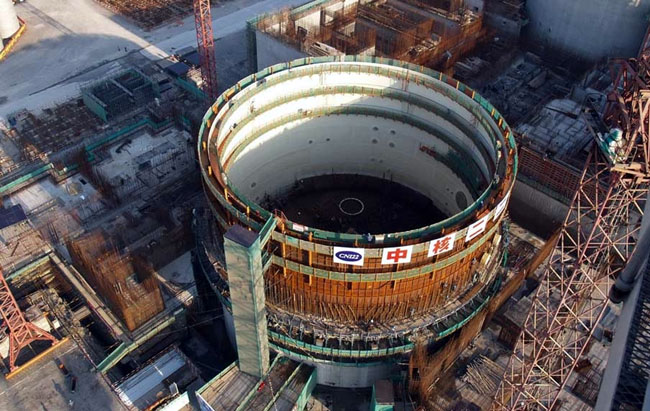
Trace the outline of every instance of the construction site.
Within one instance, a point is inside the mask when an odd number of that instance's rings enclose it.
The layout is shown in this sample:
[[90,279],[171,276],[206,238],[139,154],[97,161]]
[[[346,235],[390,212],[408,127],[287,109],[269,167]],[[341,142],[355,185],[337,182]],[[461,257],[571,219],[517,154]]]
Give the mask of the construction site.
[[[262,17],[248,23],[255,42],[250,45],[258,70],[268,67],[273,59],[284,58],[283,53],[294,54],[293,58],[304,56],[351,55],[367,55],[391,58],[434,68],[449,68],[468,51],[473,49],[484,34],[482,17],[477,8],[459,1],[434,1],[430,2],[408,1],[382,1],[313,1],[297,8]],[[287,45],[295,50],[286,50]]]
[[530,0],[236,0],[218,3],[207,0],[26,0],[0,0],[0,409],[200,411],[231,410],[643,410],[650,406],[650,357],[648,353],[650,277],[647,205],[650,176],[650,132],[647,127],[650,66],[649,2]]

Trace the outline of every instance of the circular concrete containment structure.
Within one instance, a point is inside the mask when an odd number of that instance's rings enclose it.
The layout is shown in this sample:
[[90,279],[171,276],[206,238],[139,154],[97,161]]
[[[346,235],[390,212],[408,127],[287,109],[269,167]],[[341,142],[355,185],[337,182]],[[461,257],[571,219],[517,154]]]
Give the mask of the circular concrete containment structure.
[[[199,137],[198,150],[205,191],[214,217],[210,222],[222,233],[235,223],[258,232],[270,217],[278,223],[264,247],[266,264],[264,272],[270,347],[278,352],[317,365],[319,383],[346,387],[367,386],[386,376],[395,360],[413,350],[415,337],[441,343],[484,309],[499,287],[504,247],[504,212],[515,178],[517,160],[514,139],[506,122],[488,101],[456,80],[429,69],[393,60],[350,56],[303,59],[270,67],[246,78],[224,93],[205,115]],[[229,307],[227,273],[222,271],[218,284],[224,307]]]

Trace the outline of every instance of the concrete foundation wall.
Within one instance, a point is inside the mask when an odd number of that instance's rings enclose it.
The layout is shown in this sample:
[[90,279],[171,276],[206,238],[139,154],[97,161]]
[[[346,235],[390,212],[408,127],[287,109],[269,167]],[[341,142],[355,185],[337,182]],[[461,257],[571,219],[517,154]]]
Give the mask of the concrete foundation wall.
[[484,0],[465,0],[464,3],[466,7],[470,10],[475,12],[482,13],[484,10]]
[[509,212],[513,220],[542,237],[547,238],[552,234],[554,230],[562,224],[568,212],[568,206],[561,202],[519,180],[514,185],[510,201]]
[[321,385],[349,388],[363,388],[370,387],[378,380],[390,377],[395,369],[395,365],[389,362],[372,365],[360,365],[327,363],[311,362],[305,362],[317,368],[317,383]]
[[[307,361],[307,363],[317,368],[317,384],[339,387],[356,388],[371,387],[377,380],[386,378],[391,376],[392,372],[395,368],[394,364],[389,362],[376,364],[367,366],[343,365],[339,365],[335,363],[313,362]],[[232,315],[225,306],[222,305],[224,315],[223,317],[228,337],[235,348],[235,338],[234,321]],[[297,361],[304,362],[301,358],[295,357]]]
[[255,31],[257,70],[261,70],[272,65],[289,61],[307,56],[307,54],[290,46],[285,44],[278,40],[260,31]]
[[234,320],[232,314],[227,307],[223,303],[221,305],[223,312],[223,317],[224,323],[226,330],[227,335],[232,347],[236,349],[235,333],[234,324]]
[[647,17],[650,12],[650,0],[526,0],[526,10],[530,21],[526,30],[531,39],[541,43],[540,46],[559,49],[588,60],[596,60],[606,57],[630,57],[636,55],[648,24]]
[[504,33],[508,36],[519,37],[521,33],[521,29],[522,27],[521,23],[517,20],[510,19],[501,15],[493,13],[485,13],[485,22],[487,25],[499,30],[500,33]]
[[300,18],[295,21],[296,27],[300,27],[305,29],[310,34],[314,35],[320,32],[320,24],[321,14],[320,9],[316,9],[311,13],[307,14]]

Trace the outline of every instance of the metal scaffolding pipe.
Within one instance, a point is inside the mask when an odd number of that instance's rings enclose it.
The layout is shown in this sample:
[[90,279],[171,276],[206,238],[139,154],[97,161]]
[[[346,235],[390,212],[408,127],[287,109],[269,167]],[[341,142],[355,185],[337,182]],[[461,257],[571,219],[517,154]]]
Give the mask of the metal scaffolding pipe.
[[[12,37],[18,30],[20,26],[13,4],[12,0],[0,0],[0,39],[6,39]],[[2,50],[2,45],[0,41],[0,50]]]

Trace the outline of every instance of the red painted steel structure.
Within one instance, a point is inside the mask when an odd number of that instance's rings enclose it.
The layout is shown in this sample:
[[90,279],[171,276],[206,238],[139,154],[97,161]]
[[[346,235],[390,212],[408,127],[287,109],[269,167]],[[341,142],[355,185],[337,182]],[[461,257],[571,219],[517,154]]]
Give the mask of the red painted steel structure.
[[203,90],[211,105],[218,97],[216,64],[214,48],[214,41],[210,5],[210,0],[193,0],[198,49],[200,57],[201,72],[203,83]]
[[551,410],[560,405],[571,374],[588,349],[589,341],[608,304],[608,294],[612,282],[624,267],[633,251],[643,212],[642,206],[647,194],[650,178],[650,85],[650,41],[647,33],[638,58],[628,60],[620,59],[612,60],[610,65],[614,87],[608,97],[608,102],[603,119],[610,129],[618,128],[623,131],[623,141],[615,161],[594,143],[556,247],[549,259],[531,308],[507,368],[494,405],[494,409]]
[[9,367],[11,372],[16,368],[15,363],[19,353],[23,349],[33,342],[39,340],[48,340],[54,343],[58,341],[55,337],[25,319],[10,290],[1,270],[0,273],[0,313],[9,330],[10,345],[9,350]]

